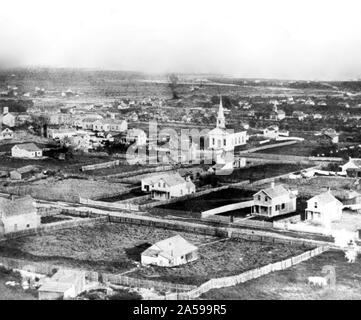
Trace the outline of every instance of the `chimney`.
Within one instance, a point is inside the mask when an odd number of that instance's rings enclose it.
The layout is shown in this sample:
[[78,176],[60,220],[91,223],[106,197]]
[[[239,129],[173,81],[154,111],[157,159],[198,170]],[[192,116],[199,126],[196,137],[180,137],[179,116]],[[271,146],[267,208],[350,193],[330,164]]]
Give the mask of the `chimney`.
[[275,183],[273,182],[271,182],[271,188],[273,189],[275,187]]
[[3,107],[3,113],[4,115],[8,113],[9,111],[8,107]]

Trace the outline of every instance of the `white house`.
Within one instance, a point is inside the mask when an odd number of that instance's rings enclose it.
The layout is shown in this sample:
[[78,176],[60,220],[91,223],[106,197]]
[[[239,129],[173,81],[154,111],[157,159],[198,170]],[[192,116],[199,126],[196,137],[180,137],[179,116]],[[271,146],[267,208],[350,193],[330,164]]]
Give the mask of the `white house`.
[[60,269],[50,278],[44,278],[42,286],[38,290],[39,300],[48,300],[69,299],[74,298],[78,295],[85,290],[86,281],[85,278],[86,272],[84,271]]
[[6,234],[10,233],[39,227],[41,222],[40,215],[37,214],[37,209],[36,209],[34,200],[30,195],[23,197],[13,197],[9,199],[0,197],[0,236]]
[[63,128],[65,129],[48,129],[47,132],[49,138],[62,140],[63,139],[66,137],[69,137],[74,136],[78,134],[77,130],[71,129],[67,129]]
[[42,150],[33,143],[27,143],[23,144],[19,144],[15,145],[11,148],[11,153],[12,157],[23,158],[40,158],[44,155],[43,154]]
[[226,130],[224,111],[222,102],[222,98],[220,98],[220,103],[217,118],[217,123],[216,128],[212,129],[208,134],[209,145],[208,147],[209,149],[218,150],[233,151],[236,146],[246,145],[247,139],[247,133],[248,132],[244,131],[233,133]]
[[178,197],[190,194],[195,193],[195,186],[193,182],[189,178],[185,179],[181,177],[178,173],[171,173],[167,174],[164,174],[153,177],[142,179],[142,190],[144,191],[151,192],[151,198],[158,200],[164,200],[176,197]]
[[342,215],[343,204],[338,200],[331,194],[330,190],[311,198],[307,202],[307,207],[305,210],[305,219],[310,221],[314,221],[326,225],[330,223],[330,222],[340,220]]
[[156,243],[144,251],[141,255],[141,263],[145,265],[153,265],[165,267],[172,267],[177,266],[188,263],[194,261],[198,259],[198,248],[183,238],[179,235],[160,241]]
[[273,120],[279,121],[284,119],[286,116],[285,112],[283,110],[279,109],[278,110],[277,104],[274,104],[273,109],[270,114],[270,119]]
[[2,131],[1,130],[0,136],[0,140],[8,140],[13,139],[14,135],[14,133],[11,129],[7,128]]
[[5,113],[7,114],[3,115],[2,120],[2,124],[6,125],[8,127],[14,127],[15,125],[15,121],[16,117],[13,114],[9,113]]
[[361,158],[352,158],[350,157],[348,162],[340,167],[342,171],[342,172],[347,174],[347,176],[357,178],[361,177]]
[[263,135],[265,138],[272,139],[277,139],[279,136],[279,127],[275,125],[273,125],[268,127],[263,130]]
[[93,129],[91,130],[98,131],[109,131],[120,132],[124,132],[127,130],[128,126],[127,122],[128,121],[124,120],[103,119],[99,120],[98,120],[93,123]]
[[292,192],[281,185],[275,186],[273,182],[270,187],[266,189],[263,189],[253,195],[254,203],[252,207],[252,215],[267,217],[272,217],[290,213],[296,211],[296,195]]

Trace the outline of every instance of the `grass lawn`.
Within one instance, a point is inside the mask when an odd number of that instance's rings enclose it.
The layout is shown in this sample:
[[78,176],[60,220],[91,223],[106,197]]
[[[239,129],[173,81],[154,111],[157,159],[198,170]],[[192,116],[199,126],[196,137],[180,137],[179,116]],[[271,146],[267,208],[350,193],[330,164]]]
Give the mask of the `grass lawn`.
[[165,209],[180,210],[196,212],[199,212],[215,208],[226,205],[243,201],[251,200],[254,193],[253,191],[246,190],[234,188],[227,189],[214,192],[201,196],[187,200],[181,201],[176,202],[165,205],[159,206],[159,208]]
[[[201,299],[234,299],[245,300],[272,299],[276,300],[285,299],[327,300],[325,299],[338,300],[361,299],[361,260],[359,256],[354,264],[350,264],[346,260],[342,251],[329,251],[286,270],[275,272],[233,287],[212,290],[202,295]],[[334,266],[336,273],[336,285],[334,288],[330,287],[318,288],[310,286],[307,282],[308,276],[322,276],[322,268],[327,265]]]
[[44,180],[39,180],[35,182],[18,186],[0,186],[0,191],[11,193],[13,192],[17,193],[19,191],[23,194],[28,194],[35,198],[54,201],[60,201],[79,202],[79,196],[89,199],[116,195],[127,190],[128,186],[118,183],[113,183],[106,181],[96,181],[81,179],[63,179],[49,178]]
[[106,224],[93,226],[81,226],[74,228],[54,231],[45,235],[41,235],[19,238],[0,243],[0,249],[1,255],[11,257],[44,262],[91,270],[115,273],[119,273],[127,271],[136,266],[136,262],[140,261],[140,253],[153,243],[172,236],[179,234],[192,243],[196,245],[215,240],[216,238],[189,233],[179,232],[163,229],[144,226],[133,225],[127,224],[110,223]]
[[202,246],[199,247],[199,259],[191,263],[181,266],[170,268],[166,268],[154,266],[143,266],[128,274],[130,277],[139,277],[147,279],[160,280],[170,282],[199,285],[213,278],[217,278],[239,274],[248,270],[269,264],[304,252],[306,248],[299,246],[292,246],[280,244],[271,244],[267,243],[242,240],[238,241],[230,240],[224,240]]

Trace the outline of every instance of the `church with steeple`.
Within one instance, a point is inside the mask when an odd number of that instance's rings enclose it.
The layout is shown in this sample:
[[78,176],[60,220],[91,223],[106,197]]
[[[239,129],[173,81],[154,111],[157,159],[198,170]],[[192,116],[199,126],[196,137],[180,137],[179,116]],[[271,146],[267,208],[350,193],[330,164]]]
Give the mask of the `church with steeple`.
[[247,139],[247,131],[234,132],[226,129],[226,123],[222,101],[222,97],[220,97],[220,102],[218,111],[217,118],[216,128],[212,129],[208,134],[208,139],[209,143],[208,148],[209,149],[217,151],[233,151],[236,146],[246,145]]

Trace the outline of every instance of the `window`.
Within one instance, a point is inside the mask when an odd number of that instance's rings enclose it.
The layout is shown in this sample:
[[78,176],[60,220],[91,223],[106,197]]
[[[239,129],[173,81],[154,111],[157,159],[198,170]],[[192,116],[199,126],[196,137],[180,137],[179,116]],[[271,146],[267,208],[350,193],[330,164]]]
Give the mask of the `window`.
[[182,188],[180,193],[182,194],[180,195],[183,195],[183,191]]
[[163,182],[163,188],[165,188],[166,184],[165,186],[165,182]]
[[281,208],[282,210],[285,209],[285,203],[282,203]]
[[276,211],[279,211],[280,209],[280,205],[276,205],[275,208]]
[[29,228],[30,226],[30,224],[27,224],[26,227]]
[[158,186],[161,187],[161,182],[160,183],[159,181]]
[[226,139],[224,139],[224,140],[223,143],[224,141],[224,146],[226,146]]
[[268,201],[268,197],[266,195],[265,199],[266,203]]
[[258,195],[258,200],[261,201],[261,197],[262,196]]
[[317,208],[317,204],[318,205],[316,201],[314,204],[314,208]]
[[212,138],[212,145],[215,145],[215,140],[216,139]]

